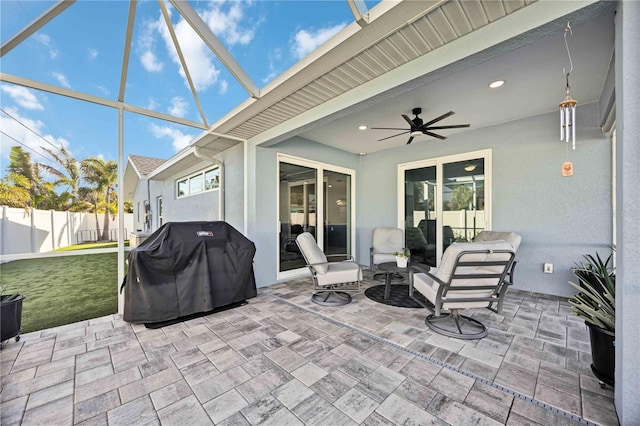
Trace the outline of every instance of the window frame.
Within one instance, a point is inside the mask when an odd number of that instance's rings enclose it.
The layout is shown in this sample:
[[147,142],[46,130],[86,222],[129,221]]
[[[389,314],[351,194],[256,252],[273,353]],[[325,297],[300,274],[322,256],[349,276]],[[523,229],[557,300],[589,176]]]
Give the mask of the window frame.
[[[176,179],[174,185],[175,189],[176,199],[192,196],[214,191],[219,190],[220,186],[219,177],[217,186],[206,190],[206,175],[211,172],[217,170],[218,172],[218,177],[220,174],[220,166],[213,166],[201,170],[201,171]],[[196,192],[191,192],[191,183],[194,178],[201,178],[202,182],[202,185],[200,190]],[[183,183],[186,185],[186,193],[180,195],[180,184]]]

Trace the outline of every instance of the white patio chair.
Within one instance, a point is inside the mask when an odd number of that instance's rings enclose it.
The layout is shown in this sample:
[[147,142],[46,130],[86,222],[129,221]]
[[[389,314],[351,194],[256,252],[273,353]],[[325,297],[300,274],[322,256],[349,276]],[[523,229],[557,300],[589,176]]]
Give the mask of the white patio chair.
[[[370,267],[373,269],[379,269],[376,265],[389,262],[396,262],[394,252],[404,252],[404,238],[403,231],[398,228],[374,228],[372,232],[372,241],[370,249]],[[373,279],[381,280],[385,280],[385,272],[373,274]],[[400,280],[404,278],[399,274],[394,274],[393,279]]]
[[[459,309],[487,308],[497,313],[501,312],[504,295],[510,282],[505,279],[514,257],[513,247],[505,241],[494,241],[482,243],[454,243],[446,249],[438,268],[427,269],[416,265],[410,266],[410,278],[409,295],[426,308],[433,310],[433,314],[426,316],[425,323],[430,329],[440,334],[461,339],[478,339],[487,336],[486,327],[478,320],[458,314]],[[416,290],[434,305],[429,307],[413,295]]]
[[351,284],[357,287],[349,290],[356,291],[360,290],[360,283],[362,279],[362,271],[360,266],[354,261],[353,257],[345,254],[335,254],[328,257],[347,257],[347,260],[333,262],[329,262],[327,256],[323,252],[318,246],[312,234],[305,232],[296,237],[296,242],[304,258],[311,273],[315,292],[312,296],[312,301],[317,304],[331,306],[338,306],[350,303],[352,299],[351,295],[345,291],[338,291],[337,289],[343,286]]

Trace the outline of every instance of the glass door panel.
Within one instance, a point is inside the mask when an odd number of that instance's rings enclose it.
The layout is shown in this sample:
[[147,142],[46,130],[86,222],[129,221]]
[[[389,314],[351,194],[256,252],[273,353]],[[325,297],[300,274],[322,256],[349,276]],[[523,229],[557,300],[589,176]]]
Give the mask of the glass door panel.
[[280,162],[280,175],[279,180],[280,198],[279,202],[280,240],[279,272],[305,267],[305,263],[295,242],[295,238],[303,232],[307,231],[316,237],[317,220],[316,203],[316,190],[317,186],[316,169],[284,162]]
[[404,222],[405,226],[405,247],[411,251],[411,261],[422,263],[432,266],[436,266],[436,250],[437,244],[436,225],[437,221],[436,208],[437,204],[436,199],[437,190],[436,173],[436,165],[414,169],[406,170],[404,178],[405,198],[404,202],[405,208]]
[[443,213],[442,218],[443,232],[442,251],[455,241],[461,242],[472,241],[479,232],[484,229],[485,219],[485,167],[483,158],[468,160],[443,164]]
[[346,174],[327,170],[323,170],[324,192],[324,236],[323,240],[324,250],[325,254],[351,254],[351,176]]

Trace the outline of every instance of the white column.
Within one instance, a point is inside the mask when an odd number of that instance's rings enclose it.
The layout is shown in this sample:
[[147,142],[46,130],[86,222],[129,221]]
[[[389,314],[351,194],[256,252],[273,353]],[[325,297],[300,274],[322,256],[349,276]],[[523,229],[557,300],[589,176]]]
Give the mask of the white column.
[[119,292],[120,286],[124,279],[125,275],[124,250],[124,213],[123,209],[124,197],[124,152],[123,129],[123,105],[119,102],[118,115],[118,245],[117,258],[118,272],[118,280],[116,284],[116,289],[118,297],[118,314],[123,315],[124,311],[124,295]]
[[640,424],[640,356],[640,333],[637,328],[640,323],[640,280],[640,217],[640,192],[637,187],[640,180],[640,144],[638,138],[640,134],[640,84],[637,73],[640,68],[640,50],[637,45],[640,40],[640,30],[637,24],[640,20],[640,2],[632,1],[620,1],[615,19],[616,32],[615,53],[616,81],[616,182],[617,222],[616,237],[617,247],[616,296],[616,339],[615,404],[620,423],[624,425]]

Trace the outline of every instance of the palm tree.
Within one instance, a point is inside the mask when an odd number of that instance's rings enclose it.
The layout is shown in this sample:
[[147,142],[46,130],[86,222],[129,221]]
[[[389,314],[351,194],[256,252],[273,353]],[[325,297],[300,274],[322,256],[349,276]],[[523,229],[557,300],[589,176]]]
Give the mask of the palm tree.
[[104,210],[104,217],[103,232],[100,240],[108,240],[109,236],[109,213],[115,214],[117,210],[113,208],[117,200],[116,192],[117,184],[117,163],[112,160],[105,161],[104,159],[97,157],[91,157],[81,161],[80,168],[84,176],[84,180],[88,183],[92,185],[92,199],[96,216],[96,226],[98,223],[97,216],[98,210]]
[[[19,146],[13,146],[10,151],[9,164],[7,168],[7,178],[10,179],[13,186],[23,188],[29,192],[30,198],[30,206],[34,207],[38,207],[43,192],[40,180],[41,180],[38,164],[31,162],[30,154],[26,152]],[[26,179],[18,178],[20,176]]]
[[60,201],[64,200],[68,201],[58,207],[64,210],[69,210],[80,211],[77,209],[79,200],[78,195],[78,191],[81,175],[78,161],[73,158],[69,152],[63,147],[60,148],[58,153],[43,147],[42,149],[48,153],[62,168],[61,170],[49,165],[40,163],[38,165],[41,170],[43,170],[56,178],[52,185],[56,186],[67,185],[69,190],[62,193],[67,195],[63,197],[58,197]]
[[29,190],[30,183],[27,177],[13,173],[9,173],[0,183],[0,205],[4,205],[10,207],[23,208],[27,211],[31,206],[31,195]]

